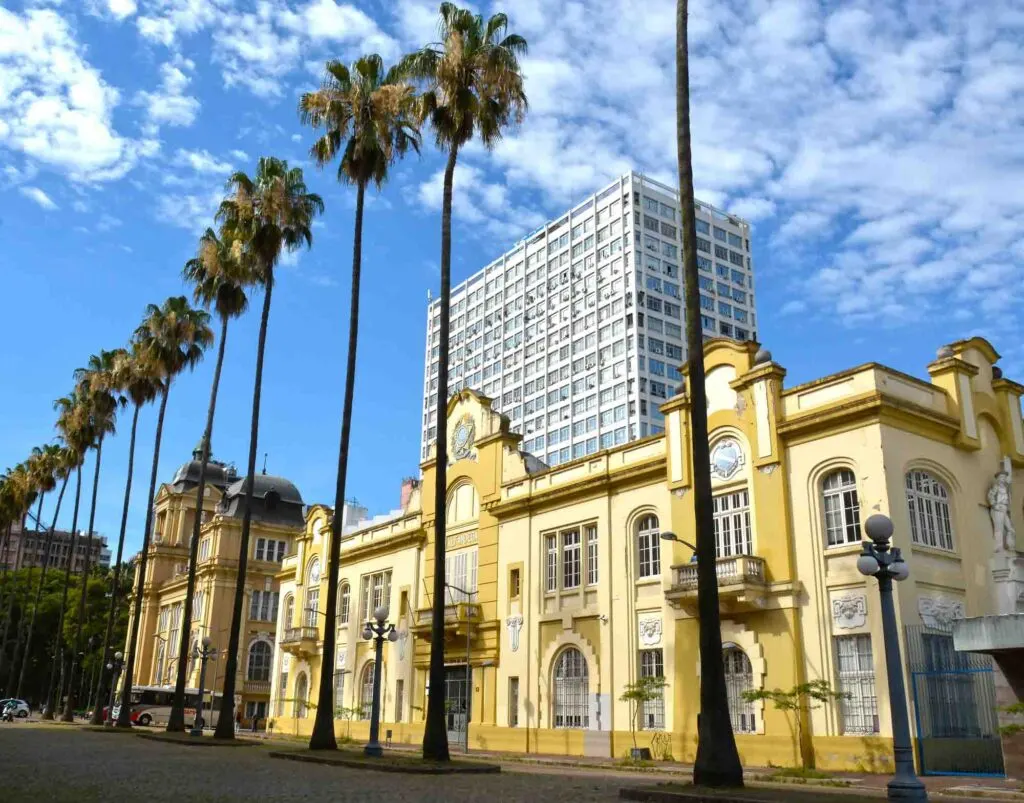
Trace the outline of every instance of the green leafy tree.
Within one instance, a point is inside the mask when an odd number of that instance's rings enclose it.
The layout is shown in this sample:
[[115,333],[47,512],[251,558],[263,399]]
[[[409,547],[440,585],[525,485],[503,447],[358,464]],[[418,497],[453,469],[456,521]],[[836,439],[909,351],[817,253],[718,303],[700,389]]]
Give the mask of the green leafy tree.
[[452,190],[454,173],[460,150],[477,137],[486,149],[492,149],[510,124],[522,122],[528,107],[519,60],[528,51],[525,38],[508,32],[508,17],[500,12],[487,19],[445,1],[440,6],[440,42],[432,43],[402,59],[398,72],[423,86],[419,115],[433,130],[438,147],[447,155],[443,181],[440,270],[438,391],[436,401],[435,511],[433,609],[428,701],[423,744],[423,758],[441,761],[450,760],[444,706],[444,625],[447,462],[447,433],[446,426],[450,308]]
[[174,697],[167,727],[168,732],[185,731],[185,692],[189,661],[189,654],[198,553],[206,479],[219,386],[230,319],[240,317],[249,306],[245,288],[255,282],[251,259],[246,259],[239,240],[230,236],[220,237],[209,227],[200,239],[197,256],[185,263],[184,278],[193,285],[193,299],[205,307],[214,309],[220,321],[220,336],[201,448],[199,473],[196,490],[196,510],[190,542],[186,595],[183,608]]
[[214,339],[209,324],[210,315],[202,310],[192,309],[184,295],[167,299],[162,306],[148,305],[144,319],[133,335],[133,348],[140,367],[159,387],[160,398],[142,544],[137,573],[137,585],[133,600],[132,623],[124,669],[117,727],[130,727],[130,697],[133,684],[144,583],[153,523],[153,509],[164,420],[170,389],[175,378],[186,370],[192,370]]
[[288,167],[287,162],[271,157],[264,157],[259,160],[254,178],[238,171],[228,180],[229,194],[216,213],[225,235],[237,239],[241,244],[242,258],[251,262],[257,282],[265,290],[258,339],[247,470],[244,486],[243,514],[236,584],[220,714],[215,732],[217,738],[234,738],[233,716],[234,698],[252,516],[252,500],[258,439],[263,366],[275,268],[284,250],[293,251],[312,244],[312,221],[323,212],[324,204],[319,195],[308,192],[301,169]]
[[355,185],[356,194],[347,358],[335,498],[336,515],[332,516],[328,572],[328,583],[317,712],[309,744],[310,749],[333,749],[337,747],[331,708],[327,703],[332,699],[341,536],[353,404],[359,317],[359,300],[362,260],[362,235],[365,191],[371,182],[380,190],[387,179],[390,166],[411,148],[419,152],[420,138],[414,117],[415,101],[414,89],[394,71],[385,72],[381,57],[373,54],[361,58],[348,68],[338,60],[327,62],[322,88],[302,96],[299,106],[301,121],[324,131],[310,151],[320,167],[341,156],[337,176],[340,182]]
[[788,716],[792,715],[792,724],[801,758],[801,766],[805,768],[814,766],[813,748],[805,751],[803,732],[803,722],[809,715],[810,711],[830,702],[845,699],[850,696],[846,693],[834,691],[827,680],[820,679],[796,685],[789,690],[773,689],[747,690],[742,692],[742,696],[747,702],[764,701],[772,702],[776,710],[786,712]]
[[634,749],[638,749],[636,736],[636,732],[639,726],[639,717],[647,703],[661,700],[667,683],[663,676],[643,676],[625,686],[623,692],[620,696],[620,701],[627,702],[630,706],[630,728]]

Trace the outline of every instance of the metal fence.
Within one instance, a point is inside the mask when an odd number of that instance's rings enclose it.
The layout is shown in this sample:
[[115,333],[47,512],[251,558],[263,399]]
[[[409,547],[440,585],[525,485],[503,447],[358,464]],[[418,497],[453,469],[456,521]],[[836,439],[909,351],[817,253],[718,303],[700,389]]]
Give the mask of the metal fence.
[[907,648],[910,673],[916,732],[918,739],[922,774],[951,775],[1003,775],[1004,771],[997,718],[992,662],[991,656],[954,651],[951,634],[918,625],[906,627]]

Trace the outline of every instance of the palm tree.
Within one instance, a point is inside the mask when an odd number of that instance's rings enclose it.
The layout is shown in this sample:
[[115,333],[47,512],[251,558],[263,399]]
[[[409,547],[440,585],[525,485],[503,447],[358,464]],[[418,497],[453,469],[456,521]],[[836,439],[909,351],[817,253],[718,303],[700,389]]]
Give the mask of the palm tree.
[[699,642],[701,671],[700,692],[700,717],[694,775],[694,784],[719,787],[742,787],[743,773],[730,720],[723,664],[709,450],[703,345],[699,300],[693,171],[692,167],[688,54],[688,0],[677,0],[676,54],[677,150],[682,230],[685,315],[687,346],[687,384],[690,397],[690,423],[697,553]]
[[443,190],[440,270],[441,274],[438,378],[435,474],[434,578],[429,679],[430,690],[423,743],[423,758],[446,761],[449,757],[445,719],[444,650],[444,624],[447,438],[446,423],[448,369],[452,191],[454,171],[460,149],[478,135],[485,148],[491,149],[501,137],[506,126],[523,120],[528,106],[518,59],[528,51],[524,37],[507,33],[507,15],[498,12],[485,22],[483,17],[444,1],[440,7],[440,43],[431,44],[405,57],[399,65],[400,73],[424,84],[420,114],[433,128],[438,147],[447,153]]
[[15,693],[15,697],[21,698],[26,669],[29,662],[37,613],[41,598],[48,567],[53,538],[62,503],[72,468],[69,449],[51,443],[43,448],[46,463],[51,475],[60,479],[60,488],[52,520],[45,543],[43,561],[32,609]]
[[201,527],[207,468],[220,378],[225,351],[229,320],[243,315],[248,305],[245,286],[254,282],[250,262],[244,259],[240,242],[229,237],[220,239],[212,229],[207,229],[200,240],[197,256],[185,263],[184,278],[193,284],[193,299],[207,308],[213,306],[221,322],[220,337],[201,449],[199,475],[196,490],[196,508],[190,545],[187,585],[182,618],[175,690],[167,731],[184,731],[185,692],[191,631],[192,608],[195,588],[197,555]]
[[68,669],[67,663],[73,656],[64,654],[64,620],[78,540],[77,528],[82,486],[82,468],[86,453],[92,440],[91,423],[86,401],[76,390],[54,402],[54,407],[58,412],[57,428],[63,441],[67,444],[76,474],[76,490],[73,511],[69,551],[62,588],[62,597],[53,645],[53,655],[48,683],[48,700],[42,718],[52,720],[57,702],[63,699],[64,680]]
[[[115,433],[117,409],[127,404],[126,398],[114,389],[113,375],[117,364],[127,353],[122,349],[110,351],[102,350],[96,355],[91,356],[87,367],[76,370],[74,376],[80,392],[88,398],[91,429],[95,451],[95,466],[88,529],[81,581],[81,591],[75,626],[74,645],[74,657],[83,651],[83,629],[86,613],[87,590],[91,565],[91,553],[102,458],[102,449],[106,435]],[[63,717],[64,721],[72,721],[75,701],[74,677],[76,662],[73,661],[69,681],[69,694]]]
[[120,705],[117,727],[131,727],[130,708],[142,601],[153,521],[153,504],[156,490],[163,425],[169,393],[174,378],[200,361],[205,350],[213,342],[213,334],[208,324],[210,315],[204,311],[193,309],[184,296],[168,298],[162,306],[148,305],[144,319],[133,335],[133,348],[141,370],[154,381],[161,395],[158,415],[142,545],[136,572],[137,577],[127,656],[124,665]]
[[[4,551],[9,551],[9,542],[13,523],[22,521],[34,500],[36,494],[34,481],[28,462],[23,462],[7,472],[4,478],[6,529],[7,547]],[[12,570],[7,587],[7,608],[5,614],[2,638],[0,642],[0,678],[4,669],[9,632],[13,614],[15,575]],[[15,572],[20,564],[20,556],[25,537],[23,531],[18,541],[18,548],[14,557],[13,565]]]
[[[35,518],[37,538],[42,530],[41,523],[43,501],[47,493],[53,490],[55,483],[51,458],[44,447],[34,447],[25,464],[28,474],[28,478],[37,503]],[[24,646],[29,618],[27,612],[34,567],[30,564],[19,609],[19,618],[15,638],[15,647],[5,686],[5,694],[14,692],[19,666],[25,655]],[[27,539],[27,529],[23,528],[22,536],[19,540],[19,551],[15,565],[17,568],[24,550],[24,544]]]
[[[101,655],[101,666],[105,666],[108,660],[115,619],[120,596],[123,552],[132,485],[137,426],[141,407],[154,399],[160,386],[142,366],[136,354],[123,350],[114,364],[111,380],[113,388],[126,394],[133,406],[133,413],[129,444],[128,462],[121,522],[114,569],[112,574],[109,606],[105,633]],[[91,717],[91,724],[100,724],[102,720],[102,705],[95,705]],[[103,681],[101,670],[95,690],[95,698],[100,701]]]
[[239,240],[244,260],[251,260],[257,283],[264,287],[264,295],[257,350],[249,450],[244,491],[244,506],[236,584],[220,714],[215,734],[219,738],[234,738],[233,706],[251,524],[251,505],[255,472],[264,353],[274,279],[274,269],[284,249],[291,251],[313,244],[311,228],[314,217],[323,211],[323,201],[318,195],[308,192],[301,169],[288,167],[287,162],[271,157],[261,157],[254,179],[243,172],[236,172],[228,181],[229,194],[216,213],[225,235]]
[[341,154],[337,180],[357,186],[347,359],[335,499],[335,514],[332,518],[328,582],[318,704],[309,746],[313,749],[335,749],[333,690],[340,548],[356,366],[361,268],[362,231],[365,190],[370,182],[381,188],[386,180],[390,166],[411,148],[419,152],[420,138],[414,115],[415,96],[413,88],[393,70],[385,73],[380,55],[372,54],[357,60],[350,69],[335,59],[327,63],[322,89],[302,95],[299,107],[301,121],[325,132],[313,145],[311,153],[321,167]]

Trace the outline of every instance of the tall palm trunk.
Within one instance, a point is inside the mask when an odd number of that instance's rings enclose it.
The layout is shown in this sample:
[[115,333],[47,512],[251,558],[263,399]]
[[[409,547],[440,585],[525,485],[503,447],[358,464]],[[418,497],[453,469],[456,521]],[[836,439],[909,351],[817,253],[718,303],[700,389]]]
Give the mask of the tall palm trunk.
[[721,635],[709,450],[703,343],[699,301],[694,192],[691,150],[688,55],[688,0],[677,0],[676,81],[678,164],[685,278],[685,300],[688,371],[687,389],[690,397],[691,436],[697,556],[700,667],[700,709],[697,752],[694,769],[694,782],[698,785],[722,787],[743,786],[743,773],[731,725],[725,683]]
[[[7,604],[4,616],[4,622],[2,634],[0,638],[0,678],[7,663],[6,656],[10,623],[13,615],[13,605],[17,580],[18,557],[17,552],[9,574],[8,573],[8,564],[10,557],[10,542],[13,522],[7,522],[4,549],[4,576],[5,582],[4,589],[7,596]],[[19,537],[18,546],[19,550],[24,537],[23,530]]]
[[340,564],[340,549],[344,517],[344,510],[357,352],[363,216],[364,208],[365,182],[359,182],[357,189],[351,287],[349,333],[345,384],[334,510],[331,533],[328,584],[317,709],[309,746],[310,750],[328,750],[338,748],[334,731],[334,682],[336,639],[336,613]]
[[142,598],[144,593],[147,563],[153,523],[153,506],[157,480],[162,433],[171,380],[169,376],[164,383],[158,415],[147,505],[143,541],[139,558],[128,652],[124,665],[120,705],[116,727],[131,727],[130,713],[131,699],[140,624]]
[[267,269],[267,278],[259,332],[253,397],[250,440],[243,503],[244,508],[239,551],[239,557],[231,626],[225,664],[225,673],[220,712],[215,732],[215,738],[230,739],[234,738],[234,702],[240,635],[242,620],[252,514],[252,500],[258,442],[259,420],[264,356],[273,284],[273,267]]
[[54,641],[50,673],[47,683],[48,695],[47,703],[42,719],[53,720],[55,707],[62,698],[65,672],[64,640],[63,635],[65,615],[78,536],[77,527],[82,485],[82,465],[78,464],[76,474],[76,489],[68,554],[62,591],[62,595],[57,628]]
[[221,334],[209,402],[201,450],[201,462],[196,492],[196,508],[190,545],[187,585],[183,612],[174,698],[167,728],[168,732],[185,730],[184,710],[189,648],[197,566],[198,548],[200,537],[207,471],[218,390],[225,350],[229,317],[223,316],[221,320]]
[[[96,448],[96,459],[85,554],[83,565],[81,592],[76,620],[74,642],[74,652],[72,656],[72,667],[69,679],[69,695],[62,719],[66,721],[72,721],[76,700],[74,693],[74,677],[78,656],[83,654],[83,630],[87,608],[88,586],[91,567],[91,554],[101,465],[104,434],[100,433]],[[84,660],[81,669],[84,673]]]
[[451,223],[453,177],[459,148],[452,145],[444,173],[440,272],[441,272],[438,388],[436,400],[436,432],[434,526],[434,567],[429,682],[430,686],[423,743],[423,758],[436,761],[450,760],[445,709],[444,622],[446,522],[447,474],[447,445],[448,363],[449,359]]
[[[19,609],[18,625],[16,630],[14,654],[9,664],[7,680],[3,688],[3,696],[8,697],[14,689],[20,662],[23,657],[23,646],[27,631],[28,607],[33,575],[31,563],[28,568],[27,578],[22,591]],[[43,501],[46,493],[40,493],[39,500],[35,517],[36,529],[36,542],[38,542]],[[24,558],[24,546],[27,531],[23,525],[18,552],[19,564]]]
[[[133,415],[130,437],[127,473],[121,523],[116,555],[105,634],[101,654],[100,679],[97,683],[94,694],[97,701],[101,700],[101,694],[103,682],[103,667],[107,665],[120,591],[123,550],[131,492],[137,427],[141,407],[136,403]],[[93,708],[90,722],[94,725],[102,724],[102,704],[97,703]]]
[[15,697],[22,698],[22,694],[25,677],[26,668],[29,662],[36,618],[42,594],[50,556],[56,526],[70,474],[66,474],[63,479],[57,500],[53,518],[45,543],[43,562],[30,617],[27,636],[15,693]]

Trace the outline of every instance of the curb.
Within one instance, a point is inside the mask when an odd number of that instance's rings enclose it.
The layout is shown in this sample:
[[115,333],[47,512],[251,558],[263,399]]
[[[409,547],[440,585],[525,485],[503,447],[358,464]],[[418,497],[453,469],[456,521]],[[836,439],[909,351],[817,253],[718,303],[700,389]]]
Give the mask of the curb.
[[383,759],[379,764],[366,759],[351,758],[351,759],[334,757],[330,758],[289,751],[270,751],[269,756],[273,758],[371,771],[407,774],[440,775],[463,774],[496,774],[501,772],[501,766],[481,763],[473,766],[444,764],[424,765],[387,763]]
[[138,738],[159,742],[189,747],[235,748],[256,746],[256,742],[234,739],[218,739],[211,737],[173,737],[160,734],[148,733],[137,733]]

